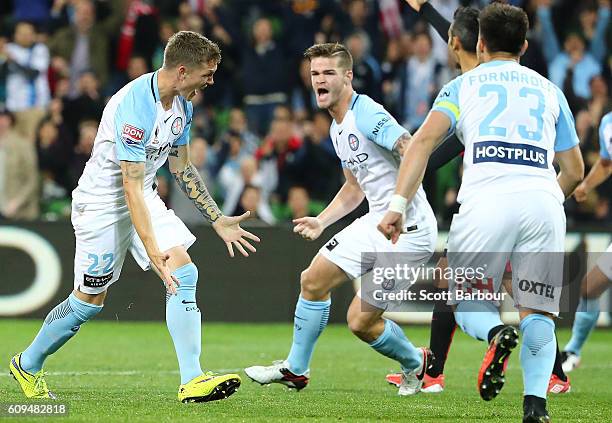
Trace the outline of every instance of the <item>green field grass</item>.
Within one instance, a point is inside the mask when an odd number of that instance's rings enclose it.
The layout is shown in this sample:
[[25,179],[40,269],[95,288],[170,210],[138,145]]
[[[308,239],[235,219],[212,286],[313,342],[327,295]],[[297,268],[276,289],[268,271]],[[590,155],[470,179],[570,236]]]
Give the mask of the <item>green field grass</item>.
[[[498,398],[488,403],[481,401],[476,390],[476,375],[486,346],[457,331],[446,368],[447,389],[441,394],[421,394],[411,397],[398,397],[395,389],[384,382],[384,374],[396,370],[393,362],[379,355],[352,336],[345,326],[330,325],[319,340],[312,365],[311,383],[304,391],[295,392],[278,385],[263,387],[251,382],[242,372],[243,385],[238,392],[227,400],[210,403],[182,404],[175,398],[179,382],[176,361],[170,338],[163,323],[138,323],[94,321],[84,325],[78,336],[46,362],[47,382],[62,403],[68,404],[70,412],[68,418],[54,418],[50,421],[116,422],[237,421],[291,421],[302,419],[321,421],[370,421],[463,422],[482,421],[519,422],[522,416],[522,381],[517,352],[511,357],[506,385]],[[592,335],[583,353],[583,366],[571,374],[573,386],[571,394],[550,396],[548,407],[554,422],[609,422],[612,409],[612,332],[600,329]],[[202,365],[216,371],[237,371],[252,364],[264,364],[286,356],[291,341],[291,325],[204,324]],[[0,403],[24,402],[17,385],[8,375],[8,361],[13,354],[22,350],[37,332],[40,321],[0,320],[0,358],[4,367],[0,376]],[[428,343],[429,327],[406,327],[406,333],[416,345]],[[563,330],[559,334],[561,344],[567,341],[570,332]],[[21,422],[34,420],[21,417],[8,420]]]

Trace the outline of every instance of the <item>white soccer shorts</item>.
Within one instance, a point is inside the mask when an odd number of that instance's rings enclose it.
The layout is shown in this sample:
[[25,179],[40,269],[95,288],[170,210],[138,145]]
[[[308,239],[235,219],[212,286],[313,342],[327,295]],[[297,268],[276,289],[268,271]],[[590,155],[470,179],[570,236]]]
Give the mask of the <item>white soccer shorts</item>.
[[[127,206],[113,209],[93,210],[86,206],[73,203],[71,219],[75,233],[76,243],[74,266],[74,288],[86,294],[98,294],[104,291],[119,278],[126,254],[129,249],[137,264],[144,270],[150,269],[150,262],[142,243],[132,224]],[[166,251],[177,246],[183,246],[187,249],[195,242],[196,238],[185,225],[163,202],[157,194],[150,199],[146,199],[156,240],[161,251]]]
[[[449,233],[448,250],[449,267],[456,269],[472,269],[472,273],[479,272],[484,278],[474,278],[463,283],[462,290],[472,294],[478,291],[489,294],[500,292],[503,275],[508,259],[511,263],[513,284],[513,294],[515,306],[533,309],[557,314],[563,281],[563,257],[566,227],[566,221],[563,207],[553,195],[545,192],[522,192],[491,196],[462,204],[458,213],[454,216]],[[457,286],[455,280],[450,280],[449,287],[452,294]],[[456,304],[456,300],[448,303]]]

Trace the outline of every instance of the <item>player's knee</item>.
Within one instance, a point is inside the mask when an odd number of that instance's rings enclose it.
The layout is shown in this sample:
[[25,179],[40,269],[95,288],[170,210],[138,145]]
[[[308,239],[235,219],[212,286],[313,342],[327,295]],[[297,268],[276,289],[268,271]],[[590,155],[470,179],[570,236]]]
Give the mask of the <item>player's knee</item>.
[[372,341],[370,333],[371,331],[371,325],[369,319],[364,318],[363,313],[353,312],[349,309],[349,311],[347,314],[347,320],[348,326],[351,332],[360,339],[368,342]]
[[322,279],[315,270],[310,267],[302,271],[300,280],[301,290],[302,297],[309,300],[321,300],[325,298],[329,291],[326,285]]
[[178,268],[172,273],[179,281],[179,290],[194,290],[197,284],[199,273],[197,266],[192,262],[191,262]]
[[80,321],[79,325],[86,322],[96,316],[102,309],[104,305],[97,305],[83,300],[78,298],[73,292],[68,298],[67,301],[69,308],[72,312],[78,321]]

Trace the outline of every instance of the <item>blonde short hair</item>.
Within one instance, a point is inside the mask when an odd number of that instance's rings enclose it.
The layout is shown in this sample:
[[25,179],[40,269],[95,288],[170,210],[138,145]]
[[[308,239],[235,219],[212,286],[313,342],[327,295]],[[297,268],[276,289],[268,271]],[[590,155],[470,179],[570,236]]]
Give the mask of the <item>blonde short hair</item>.
[[179,31],[170,37],[164,51],[164,68],[174,68],[180,65],[188,67],[193,67],[213,61],[218,64],[221,60],[221,53],[217,44],[202,35],[192,31]]

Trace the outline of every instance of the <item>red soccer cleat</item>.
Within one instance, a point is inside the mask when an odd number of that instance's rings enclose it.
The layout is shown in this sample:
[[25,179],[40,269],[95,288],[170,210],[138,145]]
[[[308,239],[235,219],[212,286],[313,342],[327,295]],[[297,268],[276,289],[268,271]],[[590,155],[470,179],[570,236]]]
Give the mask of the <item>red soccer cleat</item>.
[[444,375],[442,374],[434,378],[426,374],[424,378],[423,384],[420,391],[427,393],[439,393],[443,391],[445,386]]
[[557,394],[570,393],[571,389],[570,379],[568,375],[566,381],[561,380],[556,374],[552,374],[548,386],[548,391],[546,392]]
[[513,326],[505,326],[491,341],[484,358],[478,376],[478,388],[481,398],[486,401],[490,401],[498,395],[504,384],[505,380],[505,372],[510,354],[514,348],[518,345],[518,332]]

